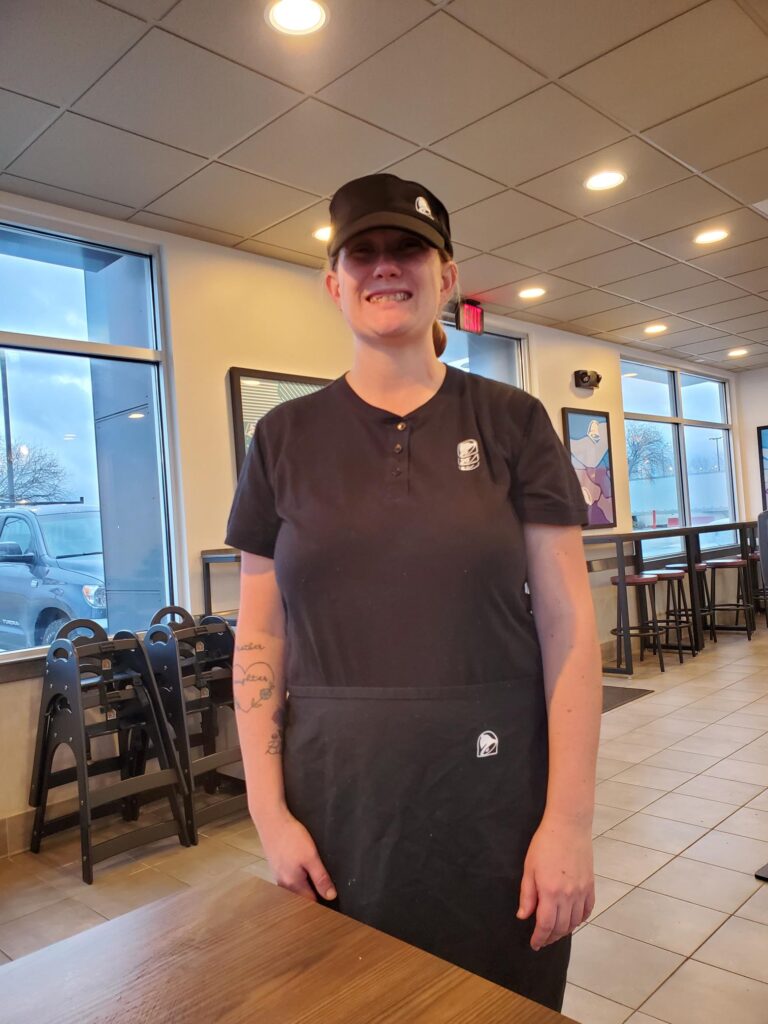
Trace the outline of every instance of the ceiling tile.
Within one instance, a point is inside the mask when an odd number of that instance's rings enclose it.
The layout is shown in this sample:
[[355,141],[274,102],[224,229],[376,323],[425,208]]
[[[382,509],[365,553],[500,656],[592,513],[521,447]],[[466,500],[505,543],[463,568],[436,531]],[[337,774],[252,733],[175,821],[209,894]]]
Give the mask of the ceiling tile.
[[711,283],[716,279],[694,268],[681,264],[677,264],[655,271],[611,283],[608,290],[613,293],[637,300],[648,300],[660,295],[701,284]]
[[520,260],[538,269],[547,270],[567,262],[571,262],[624,246],[626,239],[584,221],[575,220],[513,243],[498,250],[497,254],[506,258]]
[[1,174],[0,179],[0,190],[35,199],[118,219],[126,219],[133,212],[133,207],[113,203],[65,189],[55,187],[8,174]]
[[150,211],[189,221],[242,236],[253,235],[316,201],[317,197],[251,174],[217,164],[212,164],[168,192],[150,206]]
[[454,240],[452,240],[454,254],[454,258],[458,264],[459,263],[479,254],[479,250],[458,243]]
[[562,331],[587,337],[594,337],[596,332],[569,321],[563,321],[553,325],[554,328]]
[[727,335],[719,335],[717,339],[690,344],[682,345],[678,345],[677,342],[681,336],[681,334],[671,336],[670,341],[675,342],[674,347],[674,351],[682,353],[686,355],[700,355],[719,350],[727,339]]
[[658,322],[658,312],[652,308],[638,303],[633,303],[602,312],[580,318],[574,322],[580,325],[597,332],[610,332],[629,326],[641,324],[645,326],[649,324]]
[[733,284],[753,292],[763,292],[768,289],[768,266],[760,269],[732,277],[728,280]]
[[[520,186],[520,190],[581,216],[609,207],[690,176],[690,171],[639,139],[630,138],[552,172],[531,180]],[[605,170],[619,170],[627,176],[625,182],[616,189],[601,191],[588,191],[583,184],[591,175]]]
[[735,318],[739,318],[768,311],[768,301],[757,296],[750,295],[742,298],[718,303],[699,308],[694,308],[686,311],[686,315],[692,319],[707,324],[712,324],[720,326],[726,321],[730,322]]
[[544,301],[537,306],[537,312],[553,317],[558,321],[577,319],[591,314],[618,307],[626,304],[623,299],[608,294],[602,291],[589,289],[573,294],[567,297],[550,301]]
[[201,158],[70,113],[65,113],[30,146],[9,168],[14,174],[135,207],[144,205],[199,168],[204,162]]
[[[735,359],[727,359],[727,368],[734,371],[741,372],[751,368],[758,368],[768,366],[768,350],[757,352],[746,357]],[[723,361],[719,365],[724,366]]]
[[[685,260],[695,259],[702,254],[721,250],[759,238],[768,236],[768,220],[751,210],[741,208],[731,212],[711,217],[675,230],[645,239],[646,244],[678,259]],[[696,243],[693,239],[701,232],[721,227],[729,232],[728,237],[719,242],[702,245]]]
[[182,0],[163,20],[163,27],[272,78],[306,92],[315,92],[434,12],[434,7],[423,0],[360,0],[334,0],[332,15],[319,33],[302,36],[285,35],[271,29],[262,14],[264,4],[254,4],[253,0],[229,0],[212,4],[210,0]]
[[738,203],[713,186],[699,178],[693,177],[672,184],[610,208],[590,215],[590,220],[602,226],[636,239],[647,239],[660,233],[724,213],[737,207]]
[[[319,97],[349,112],[421,144],[429,144],[531,91],[544,81],[539,75],[442,12],[437,13],[322,91]],[[426,54],[439,55],[440,67],[450,69],[450,74],[437,74],[434,62],[425,58]]]
[[704,306],[746,297],[746,292],[723,281],[715,281],[713,283],[654,297],[652,301],[655,306],[666,311],[678,313],[686,313]]
[[153,28],[138,44],[94,85],[74,107],[75,111],[112,125],[197,153],[211,157],[228,148],[299,101],[301,94],[161,30]]
[[330,217],[327,201],[324,200],[288,218],[256,236],[257,241],[308,254],[324,261],[327,256],[327,244],[312,237],[312,232],[328,224]]
[[715,323],[718,330],[740,336],[749,331],[768,326],[768,313],[764,312],[758,312],[750,315],[739,316],[729,320]]
[[650,130],[647,135],[662,148],[699,170],[705,170],[736,159],[768,145],[768,119],[755,117],[755,111],[768,109],[768,77],[689,111]]
[[710,327],[700,326],[674,333],[674,346],[680,346],[690,344],[711,343],[711,341],[718,338],[722,338],[724,332]]
[[753,270],[768,266],[768,239],[760,239],[755,241],[736,246],[725,250],[700,257],[692,261],[694,265],[707,272],[724,277],[730,277]]
[[586,285],[597,287],[632,276],[641,274],[673,264],[670,259],[638,245],[632,244],[619,249],[557,268],[560,275]]
[[497,249],[518,239],[540,232],[570,219],[568,215],[513,190],[509,190],[465,208],[452,216],[452,235],[461,242],[485,250]]
[[733,193],[747,203],[758,203],[768,198],[768,147],[750,155],[710,170],[707,175],[718,184]]
[[557,322],[552,318],[528,311],[523,312],[519,311],[515,311],[506,314],[509,318],[528,323],[539,325],[551,326]]
[[325,260],[317,257],[261,242],[256,239],[247,239],[235,248],[262,256],[316,269],[322,269],[325,265]]
[[[746,332],[743,336],[751,341],[768,343],[768,327],[753,331]],[[2,182],[2,178],[0,178],[0,182]]]
[[[422,150],[387,167],[387,172],[395,174],[404,179],[416,181],[424,185],[443,202],[450,213],[505,190],[502,185],[428,151]],[[349,153],[345,159],[349,161]]]
[[10,162],[58,113],[58,108],[5,90],[0,90],[0,169]]
[[146,29],[146,23],[93,0],[11,0],[3,0],[0,39],[0,86],[52,103],[63,105],[71,102],[127,50]]
[[[609,340],[624,340],[641,342],[645,345],[668,348],[674,344],[675,335],[684,333],[690,322],[675,316],[662,315],[660,318],[657,313],[656,319],[651,318],[635,325],[629,325],[612,331],[604,332],[612,336]],[[662,334],[650,336],[645,334],[644,328],[650,324],[658,322],[668,325],[668,331]]]
[[[536,309],[541,301],[552,300],[573,294],[581,290],[581,286],[577,285],[572,282],[563,280],[544,273],[540,273],[479,294],[480,299],[508,304],[522,314],[531,309]],[[541,287],[545,289],[545,295],[537,299],[521,299],[519,291],[534,287]]]
[[514,185],[540,175],[617,141],[627,135],[624,130],[554,84],[550,84],[434,144],[432,148],[441,153],[507,184]]
[[168,232],[220,245],[232,247],[242,240],[243,236],[239,234],[230,234],[172,218],[165,217],[148,212],[139,212],[129,219],[133,222],[151,228]]
[[716,361],[741,362],[744,357],[734,357],[728,358],[728,353],[737,347],[746,350],[746,356],[759,355],[764,353],[768,354],[768,349],[764,349],[762,345],[750,345],[739,341],[737,345],[732,345],[721,348],[711,353],[707,353],[709,358]]
[[498,315],[508,315],[511,311],[510,307],[497,303],[483,302],[483,308],[486,313],[492,313]]
[[494,0],[454,0],[450,13],[510,51],[555,78],[581,65],[696,5],[700,0],[647,0],[639,4],[634,0],[581,0],[576,4],[553,0],[506,0],[505,4]]
[[148,20],[160,20],[178,0],[110,0],[111,5],[136,16]]
[[614,50],[567,76],[564,81],[578,93],[608,113],[617,116],[636,129],[645,129],[764,76],[768,61],[768,38],[732,0],[711,0],[706,3]]
[[488,254],[482,254],[463,262],[459,266],[459,288],[463,296],[474,296],[483,291],[487,291],[501,285],[520,280],[528,276],[534,271],[529,267]]
[[374,171],[413,150],[413,145],[313,99],[308,99],[224,155],[221,162],[240,167],[293,186],[324,195],[333,193],[344,182]]

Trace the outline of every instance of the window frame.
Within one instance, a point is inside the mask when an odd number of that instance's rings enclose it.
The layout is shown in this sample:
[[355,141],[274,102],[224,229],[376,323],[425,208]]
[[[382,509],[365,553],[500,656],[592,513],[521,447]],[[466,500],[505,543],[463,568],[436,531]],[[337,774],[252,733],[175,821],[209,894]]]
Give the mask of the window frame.
[[[481,337],[485,334],[503,338],[516,345],[516,361],[519,372],[519,385],[514,385],[529,393],[530,374],[528,344],[528,335],[518,329],[512,328],[504,321],[504,317],[484,311],[484,332],[475,337]],[[441,324],[456,329],[455,316],[455,310],[449,306],[440,315],[438,319]]]

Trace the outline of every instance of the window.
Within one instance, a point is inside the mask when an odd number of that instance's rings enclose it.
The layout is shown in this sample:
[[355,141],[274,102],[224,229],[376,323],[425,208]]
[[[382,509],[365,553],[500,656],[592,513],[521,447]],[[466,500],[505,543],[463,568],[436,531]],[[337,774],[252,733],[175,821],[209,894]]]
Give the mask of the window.
[[445,362],[460,369],[517,386],[522,388],[522,378],[520,366],[520,343],[518,338],[488,332],[478,335],[461,331],[448,324],[442,324],[447,336],[447,346],[442,357]]
[[155,610],[171,601],[159,377],[163,358],[155,338],[151,257],[0,225],[0,605],[0,651],[13,651],[49,643],[62,622],[72,618],[93,618],[111,632],[146,629]]
[[[710,378],[622,360],[622,386],[632,519],[634,529],[649,530],[732,521],[735,517],[730,426],[727,420],[727,397],[724,383]],[[665,538],[645,544],[649,557],[661,557],[682,551],[680,538]],[[701,534],[701,544],[704,549],[736,543],[734,530]]]

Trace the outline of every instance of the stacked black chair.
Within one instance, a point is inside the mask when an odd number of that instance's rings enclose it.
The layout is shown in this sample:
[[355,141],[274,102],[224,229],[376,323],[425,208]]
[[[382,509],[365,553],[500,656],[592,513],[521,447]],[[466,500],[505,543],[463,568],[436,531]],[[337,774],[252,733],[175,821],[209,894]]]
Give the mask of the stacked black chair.
[[[157,611],[144,638],[144,644],[157,681],[165,712],[175,737],[177,751],[186,786],[184,802],[185,818],[191,841],[196,844],[200,825],[248,807],[244,785],[217,771],[223,767],[241,762],[240,746],[216,751],[216,740],[219,730],[219,714],[222,708],[233,709],[232,667],[234,651],[234,634],[229,624],[220,616],[207,616],[197,624],[189,612],[175,605]],[[239,791],[203,806],[195,797],[195,788],[199,782],[208,793],[236,787]],[[200,733],[193,733],[191,723],[200,714]],[[202,746],[202,756],[193,756],[193,750]]]
[[[92,884],[94,864],[148,842],[176,835],[183,846],[190,845],[180,799],[185,794],[185,784],[164,715],[157,685],[145,651],[136,635],[127,631],[118,632],[111,641],[101,626],[88,620],[74,620],[64,625],[47,653],[30,792],[30,805],[36,808],[31,843],[32,852],[39,853],[43,837],[79,824],[81,840],[83,881]],[[166,798],[171,817],[94,844],[91,827],[95,818],[121,810],[126,821],[136,817],[138,800]],[[77,782],[79,808],[74,812],[46,819],[47,798],[51,788]],[[96,759],[92,754],[92,741],[105,735],[117,739],[117,753]],[[53,757],[61,745],[69,746],[76,765],[53,772]],[[96,776],[120,771],[121,781],[96,787],[91,786]],[[149,754],[157,758],[159,771],[144,773]]]

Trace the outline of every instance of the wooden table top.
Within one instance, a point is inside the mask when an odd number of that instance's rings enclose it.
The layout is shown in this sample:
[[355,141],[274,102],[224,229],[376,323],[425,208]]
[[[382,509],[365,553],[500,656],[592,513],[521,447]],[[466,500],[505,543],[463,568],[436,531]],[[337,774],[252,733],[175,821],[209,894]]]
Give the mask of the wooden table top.
[[132,912],[0,967],[0,1016],[4,1024],[141,1024],[438,1024],[552,1024],[569,1019],[384,934],[254,877],[232,881],[171,897]]

